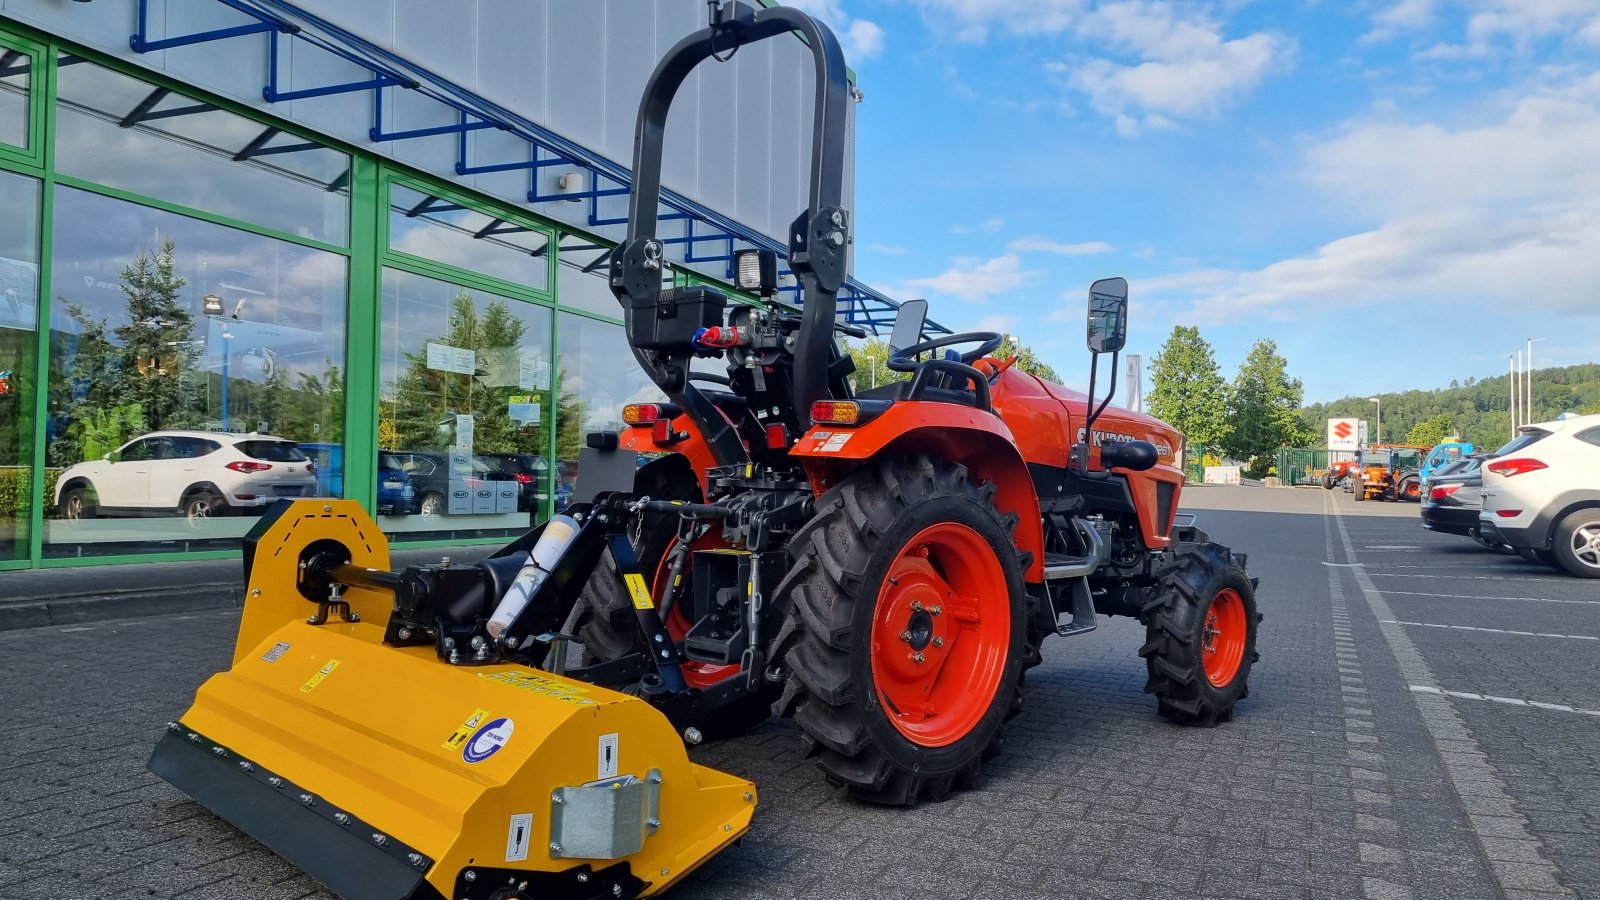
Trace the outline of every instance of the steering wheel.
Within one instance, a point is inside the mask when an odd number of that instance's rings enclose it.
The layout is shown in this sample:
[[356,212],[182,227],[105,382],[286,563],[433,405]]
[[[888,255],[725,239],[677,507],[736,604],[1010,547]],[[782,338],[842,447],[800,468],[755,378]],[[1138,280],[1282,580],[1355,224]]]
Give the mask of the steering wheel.
[[914,372],[918,365],[917,355],[957,344],[979,343],[978,347],[961,355],[960,362],[968,365],[992,353],[1002,345],[1004,338],[1002,334],[991,332],[970,332],[949,335],[915,344],[892,353],[886,362],[888,369],[898,372]]

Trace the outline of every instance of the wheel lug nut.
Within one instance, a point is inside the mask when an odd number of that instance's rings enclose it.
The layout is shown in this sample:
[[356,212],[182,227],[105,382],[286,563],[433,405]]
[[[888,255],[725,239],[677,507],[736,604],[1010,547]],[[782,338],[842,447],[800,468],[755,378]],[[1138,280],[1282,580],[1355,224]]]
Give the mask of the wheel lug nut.
[[925,661],[925,655],[921,652],[916,652],[911,655],[914,662],[920,664]]
[[934,637],[932,642],[935,647],[940,647],[944,646],[945,640],[941,637]]
[[922,602],[915,600],[913,600],[910,605],[913,611],[923,611],[924,608]]
[[912,634],[909,630],[905,630],[900,634],[900,638],[902,641],[909,642],[912,640]]
[[936,616],[942,614],[942,605],[936,605],[928,608],[928,612],[931,614]]

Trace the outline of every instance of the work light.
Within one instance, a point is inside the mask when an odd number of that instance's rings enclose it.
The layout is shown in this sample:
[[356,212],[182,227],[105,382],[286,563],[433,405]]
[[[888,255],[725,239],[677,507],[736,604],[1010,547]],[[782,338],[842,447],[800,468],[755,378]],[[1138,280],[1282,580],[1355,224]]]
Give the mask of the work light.
[[773,251],[762,249],[747,249],[734,252],[735,285],[738,289],[764,297],[770,297],[776,293],[777,279],[777,266],[776,255]]

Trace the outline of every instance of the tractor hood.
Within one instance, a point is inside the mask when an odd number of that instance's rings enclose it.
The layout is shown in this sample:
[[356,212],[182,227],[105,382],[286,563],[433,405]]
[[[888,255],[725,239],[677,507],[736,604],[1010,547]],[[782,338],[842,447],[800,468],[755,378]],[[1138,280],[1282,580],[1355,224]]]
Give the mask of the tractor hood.
[[[993,387],[994,404],[997,411],[1017,435],[1024,457],[1028,461],[1060,466],[1069,445],[1083,438],[1082,431],[1088,416],[1088,397],[1083,393],[1009,367],[1000,373]],[[1097,460],[1099,447],[1104,443],[1137,440],[1149,441],[1157,447],[1161,464],[1182,467],[1183,436],[1174,428],[1152,416],[1113,405],[1107,407],[1096,421],[1090,461]],[[1061,405],[1068,413],[1069,426],[1066,434],[1037,435],[1037,419],[1025,422],[1023,407],[1035,407],[1045,397]]]

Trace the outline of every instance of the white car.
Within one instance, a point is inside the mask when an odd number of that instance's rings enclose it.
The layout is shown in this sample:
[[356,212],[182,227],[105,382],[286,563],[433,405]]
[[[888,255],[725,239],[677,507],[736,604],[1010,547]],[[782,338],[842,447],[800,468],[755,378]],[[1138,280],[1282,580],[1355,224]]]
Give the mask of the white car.
[[194,520],[236,509],[245,510],[265,507],[280,499],[316,496],[317,483],[313,462],[290,440],[266,435],[195,431],[158,431],[139,436],[100,460],[76,464],[61,472],[55,500],[62,519],[82,519],[115,515],[182,515]]
[[1479,517],[1479,533],[1513,547],[1525,560],[1538,561],[1579,577],[1600,578],[1600,415],[1583,415],[1522,427],[1518,435],[1481,468],[1483,507]]

